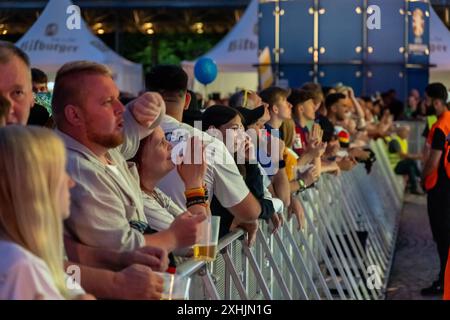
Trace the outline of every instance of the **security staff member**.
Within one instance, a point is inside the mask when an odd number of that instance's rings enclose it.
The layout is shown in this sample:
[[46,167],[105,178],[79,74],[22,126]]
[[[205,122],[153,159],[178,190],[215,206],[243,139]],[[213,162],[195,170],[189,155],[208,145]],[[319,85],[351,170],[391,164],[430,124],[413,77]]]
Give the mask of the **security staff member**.
[[[427,140],[432,127],[437,121],[436,112],[432,104],[433,99],[437,99],[442,89],[442,83],[430,83],[425,89],[425,94],[426,116],[426,125],[422,134],[423,137]],[[426,160],[429,156],[430,146],[426,140],[423,149],[423,158]]]
[[443,293],[445,270],[450,244],[450,166],[447,158],[449,149],[449,144],[447,140],[450,134],[450,112],[447,107],[448,92],[444,85],[440,84],[434,87],[434,95],[432,98],[432,104],[436,112],[438,119],[431,129],[428,137],[427,142],[431,148],[428,158],[426,159],[423,172],[425,188],[428,194],[428,211],[431,229],[435,243],[436,241],[440,262],[440,271],[438,280],[433,283],[430,287],[421,290],[422,295],[437,295]]

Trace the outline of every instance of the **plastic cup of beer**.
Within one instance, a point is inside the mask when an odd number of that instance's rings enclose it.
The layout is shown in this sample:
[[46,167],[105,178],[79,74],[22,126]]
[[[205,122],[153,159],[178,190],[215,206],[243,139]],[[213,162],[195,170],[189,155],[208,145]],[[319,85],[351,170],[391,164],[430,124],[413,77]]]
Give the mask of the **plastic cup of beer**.
[[159,272],[156,272],[156,274],[163,278],[163,291],[161,296],[161,300],[189,300],[189,292],[191,281],[191,277],[183,276],[175,274]]
[[220,216],[209,216],[202,222],[201,227],[199,239],[193,247],[194,255],[194,260],[209,261],[207,262],[213,261],[216,259],[218,240],[220,224]]

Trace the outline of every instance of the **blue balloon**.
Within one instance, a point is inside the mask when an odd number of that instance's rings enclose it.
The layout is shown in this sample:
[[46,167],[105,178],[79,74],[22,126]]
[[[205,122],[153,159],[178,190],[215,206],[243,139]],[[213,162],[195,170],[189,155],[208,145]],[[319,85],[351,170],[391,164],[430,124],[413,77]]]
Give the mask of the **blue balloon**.
[[216,79],[218,71],[216,63],[211,59],[206,57],[204,57],[199,59],[196,63],[194,67],[194,73],[195,77],[198,81],[204,85],[210,84],[211,83]]

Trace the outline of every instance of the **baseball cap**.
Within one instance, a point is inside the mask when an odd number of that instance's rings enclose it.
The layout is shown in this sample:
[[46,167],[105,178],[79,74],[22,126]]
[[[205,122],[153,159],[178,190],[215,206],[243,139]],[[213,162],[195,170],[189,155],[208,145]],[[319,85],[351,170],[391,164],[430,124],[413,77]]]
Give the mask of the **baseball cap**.
[[245,122],[244,125],[247,126],[251,125],[255,123],[261,118],[263,117],[265,110],[264,104],[260,106],[254,108],[250,107],[236,107],[235,109],[239,111],[243,117]]

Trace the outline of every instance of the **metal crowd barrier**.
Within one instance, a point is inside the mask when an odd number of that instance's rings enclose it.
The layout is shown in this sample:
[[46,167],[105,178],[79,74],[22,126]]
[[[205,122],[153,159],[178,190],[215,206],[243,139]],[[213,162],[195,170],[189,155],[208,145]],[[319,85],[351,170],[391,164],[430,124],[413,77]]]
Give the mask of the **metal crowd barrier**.
[[389,165],[383,141],[371,142],[371,147],[378,157],[369,175],[361,165],[337,177],[323,174],[316,186],[300,194],[300,199],[304,207],[306,223],[302,231],[297,231],[295,218],[288,222],[275,234],[271,234],[269,225],[261,221],[255,245],[249,249],[244,243],[244,233],[240,231],[232,232],[220,240],[218,258],[212,264],[189,260],[178,266],[178,272],[192,277],[190,299],[222,299],[241,300],[302,299],[306,300],[333,299],[384,299],[393,258],[399,220],[399,214],[402,208],[404,187],[402,179],[395,175]]
[[410,133],[409,142],[409,152],[412,153],[420,153],[422,150],[425,140],[423,136],[422,135],[424,129],[426,125],[425,121],[397,121],[396,124],[400,124],[400,125],[404,124],[409,125],[411,129]]

